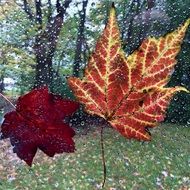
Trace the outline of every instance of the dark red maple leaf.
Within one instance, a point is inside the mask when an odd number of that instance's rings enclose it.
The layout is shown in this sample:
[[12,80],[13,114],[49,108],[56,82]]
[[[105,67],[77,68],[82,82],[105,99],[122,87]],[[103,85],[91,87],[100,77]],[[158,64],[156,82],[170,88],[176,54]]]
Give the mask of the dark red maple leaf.
[[35,89],[25,95],[20,97],[17,103],[16,110],[6,114],[5,119],[3,123],[1,128],[2,138],[9,138],[13,147],[14,145],[13,151],[30,166],[32,165],[32,162],[38,148],[42,150],[46,154],[52,158],[56,153],[70,152],[74,152],[75,148],[74,142],[72,138],[75,134],[74,130],[70,126],[64,122],[63,118],[70,115],[80,107],[78,103],[70,100],[64,99],[60,96],[49,93],[47,87],[42,87],[44,88]]

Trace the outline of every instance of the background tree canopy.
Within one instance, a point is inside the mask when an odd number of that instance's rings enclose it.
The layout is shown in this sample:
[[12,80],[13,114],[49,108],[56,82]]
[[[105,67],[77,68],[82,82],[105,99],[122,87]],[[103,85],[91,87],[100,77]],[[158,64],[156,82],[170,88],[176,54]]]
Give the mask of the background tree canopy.
[[[74,0],[10,0],[1,0],[0,3],[0,58],[0,92],[13,97],[23,94],[31,89],[45,84],[49,86],[52,92],[72,97],[72,95],[67,86],[65,78],[71,75],[78,76],[82,76],[84,67],[99,35],[104,27],[111,1],[89,0],[78,1]],[[129,54],[135,50],[147,36],[153,36],[157,37],[165,34],[175,29],[188,18],[190,18],[190,0],[178,0],[174,1],[170,0],[117,0],[115,3],[117,10],[117,15],[119,22],[123,47],[126,53]],[[169,86],[184,86],[190,90],[190,30],[188,30],[182,46],[181,51],[177,58],[178,62],[170,82]],[[174,97],[168,112],[167,121],[171,122],[190,123],[190,94],[180,93]]]

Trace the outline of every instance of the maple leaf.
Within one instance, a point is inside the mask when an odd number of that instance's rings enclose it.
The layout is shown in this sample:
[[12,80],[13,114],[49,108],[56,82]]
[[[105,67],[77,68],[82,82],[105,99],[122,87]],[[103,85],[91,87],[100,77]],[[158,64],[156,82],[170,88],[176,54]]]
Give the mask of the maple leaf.
[[13,147],[14,145],[13,151],[30,166],[32,165],[33,158],[35,155],[38,148],[42,150],[46,154],[52,158],[56,153],[70,152],[74,152],[75,148],[72,138],[75,134],[74,130],[67,124],[63,122],[64,117],[71,115],[79,106],[79,104],[75,102],[70,100],[64,99],[60,96],[49,93],[47,87],[43,87],[41,88],[32,90],[32,91],[25,95],[20,97],[17,103],[16,110],[8,113],[4,116],[5,118],[1,128],[2,138],[9,138]]
[[90,57],[83,79],[72,77],[68,78],[68,83],[80,103],[84,104],[86,112],[100,116],[106,120],[125,137],[130,138],[134,138],[140,140],[150,140],[151,138],[148,128],[156,126],[161,121],[163,121],[166,110],[173,95],[179,91],[188,91],[182,87],[175,87],[169,88],[165,87],[169,80],[176,63],[175,57],[179,53],[181,44],[190,20],[188,20],[176,30],[163,37],[158,38],[150,37],[144,40],[139,48],[127,57],[121,47],[120,34],[116,19],[115,7],[112,7],[110,11],[110,15],[106,26],[96,45],[95,50]]

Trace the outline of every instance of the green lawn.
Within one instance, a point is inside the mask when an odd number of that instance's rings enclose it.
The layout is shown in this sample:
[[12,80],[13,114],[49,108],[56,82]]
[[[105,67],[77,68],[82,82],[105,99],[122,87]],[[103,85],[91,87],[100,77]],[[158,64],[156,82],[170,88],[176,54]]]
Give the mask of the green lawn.
[[[190,127],[163,124],[157,128],[152,130],[153,141],[144,143],[132,140],[128,140],[123,137],[113,129],[108,128],[104,130],[105,151],[107,170],[107,179],[104,190],[152,190],[156,189],[173,190],[178,190],[183,187],[190,188],[190,145],[189,141],[190,137]],[[99,129],[93,128],[88,134],[75,137],[77,149],[76,153],[72,154],[63,154],[53,159],[46,158],[45,154],[39,153],[34,161],[34,165],[31,169],[24,164],[16,165],[16,175],[15,179],[9,180],[3,178],[0,182],[0,189],[3,190],[55,190],[91,190],[100,189],[100,185],[102,181],[102,171]]]

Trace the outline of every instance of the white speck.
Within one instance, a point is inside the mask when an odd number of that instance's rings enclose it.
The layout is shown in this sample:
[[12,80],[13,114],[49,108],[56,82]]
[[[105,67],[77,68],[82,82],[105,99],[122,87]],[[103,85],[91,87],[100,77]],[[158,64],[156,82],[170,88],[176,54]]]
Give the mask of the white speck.
[[168,172],[166,171],[162,171],[161,173],[165,176],[163,177],[167,177],[168,176]]
[[13,176],[9,175],[8,177],[8,181],[11,182],[16,179],[15,176]]
[[59,183],[57,181],[54,186],[57,188],[59,185]]
[[184,177],[182,178],[183,182],[183,183],[187,183],[190,182],[190,178],[188,177]]
[[161,179],[157,177],[156,179],[156,183],[159,187],[161,184]]

